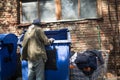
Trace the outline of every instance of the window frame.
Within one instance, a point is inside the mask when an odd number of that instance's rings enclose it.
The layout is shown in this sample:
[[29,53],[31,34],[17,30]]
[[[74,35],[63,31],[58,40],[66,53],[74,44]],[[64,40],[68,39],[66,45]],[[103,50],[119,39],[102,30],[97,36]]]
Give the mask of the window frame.
[[[84,20],[79,17],[78,19],[76,19],[70,20],[72,19],[68,20],[62,19],[62,11],[61,4],[61,0],[54,0],[55,2],[55,10],[56,18],[55,16],[56,20],[55,22],[60,22],[63,21],[61,22],[66,21],[71,21],[82,20]],[[96,18],[85,18],[85,20],[88,19],[101,19],[102,17],[102,12],[101,5],[102,1],[100,0],[95,1],[98,2],[96,4],[96,8],[97,12],[96,10],[97,14],[96,12],[97,16]],[[23,23],[24,23],[22,20],[22,0],[20,0],[20,22]],[[34,0],[32,1],[37,1],[38,5],[37,3],[38,9],[37,8],[38,11],[38,18],[41,19],[40,16],[40,8],[39,3],[40,5],[40,0]],[[78,0],[78,16],[80,16],[80,0]],[[52,21],[50,22],[54,22],[55,21]],[[29,1],[30,0],[28,0],[28,1]]]

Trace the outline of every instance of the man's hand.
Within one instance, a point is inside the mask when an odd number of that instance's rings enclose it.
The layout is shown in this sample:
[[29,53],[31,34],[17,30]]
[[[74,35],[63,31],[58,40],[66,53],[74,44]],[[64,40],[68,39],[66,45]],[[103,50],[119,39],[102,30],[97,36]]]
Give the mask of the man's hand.
[[55,39],[53,38],[48,39],[50,40],[50,43],[53,43]]

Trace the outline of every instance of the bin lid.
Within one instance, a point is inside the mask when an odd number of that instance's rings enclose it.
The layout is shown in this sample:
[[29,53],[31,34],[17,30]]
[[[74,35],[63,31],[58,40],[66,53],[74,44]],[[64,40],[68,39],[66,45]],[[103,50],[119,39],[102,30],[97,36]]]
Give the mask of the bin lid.
[[45,35],[46,34],[48,38],[54,38],[55,39],[54,43],[70,43],[71,41],[70,37],[70,33],[68,29],[66,28],[62,29],[56,30],[45,31]]
[[19,40],[18,39],[16,35],[12,33],[8,33],[10,34],[0,34],[0,42],[5,43],[3,44],[11,43],[15,43]]

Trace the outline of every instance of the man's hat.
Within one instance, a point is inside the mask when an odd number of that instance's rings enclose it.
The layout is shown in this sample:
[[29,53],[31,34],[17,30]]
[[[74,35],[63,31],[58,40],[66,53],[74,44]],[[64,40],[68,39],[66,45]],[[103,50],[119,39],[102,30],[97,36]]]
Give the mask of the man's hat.
[[37,25],[41,25],[41,23],[40,19],[36,19],[32,21],[34,22],[31,24]]

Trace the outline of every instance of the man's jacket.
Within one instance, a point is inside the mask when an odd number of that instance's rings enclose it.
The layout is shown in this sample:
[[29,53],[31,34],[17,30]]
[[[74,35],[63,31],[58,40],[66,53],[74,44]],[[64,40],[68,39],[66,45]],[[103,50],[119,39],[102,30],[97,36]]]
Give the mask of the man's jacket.
[[22,43],[23,48],[22,55],[23,59],[26,58],[29,60],[36,60],[42,57],[44,60],[45,62],[47,59],[46,50],[45,49],[45,45],[49,45],[51,42],[44,33],[44,31],[41,31],[43,30],[39,27],[36,27],[36,26],[32,28],[29,28],[27,32],[25,33],[23,42]]

